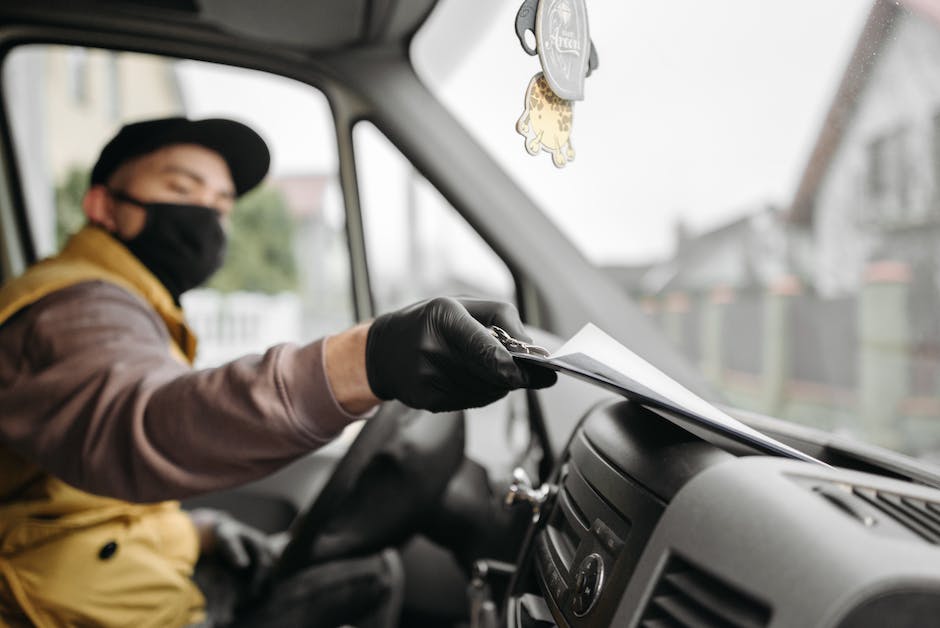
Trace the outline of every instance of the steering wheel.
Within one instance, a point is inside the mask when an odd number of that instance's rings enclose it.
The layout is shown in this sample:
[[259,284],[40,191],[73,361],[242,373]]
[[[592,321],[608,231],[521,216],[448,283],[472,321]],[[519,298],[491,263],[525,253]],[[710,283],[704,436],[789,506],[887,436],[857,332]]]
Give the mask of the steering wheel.
[[375,552],[403,541],[419,527],[420,518],[439,498],[463,459],[465,439],[465,420],[463,412],[433,413],[413,409],[396,402],[386,402],[376,416],[368,420],[335,468],[322,490],[307,509],[296,518],[290,529],[290,540],[283,550],[274,571],[275,578],[284,578],[305,567],[335,558]]

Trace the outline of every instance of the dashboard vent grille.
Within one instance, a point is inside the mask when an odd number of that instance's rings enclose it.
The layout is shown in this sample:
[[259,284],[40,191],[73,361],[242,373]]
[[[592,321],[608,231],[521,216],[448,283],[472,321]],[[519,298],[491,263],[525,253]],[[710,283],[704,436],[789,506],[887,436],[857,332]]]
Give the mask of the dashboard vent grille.
[[666,564],[638,625],[644,628],[702,628],[709,627],[732,628],[764,628],[770,619],[769,607],[676,556],[671,556]]
[[933,544],[940,544],[940,504],[882,491],[855,486],[852,492],[870,505],[876,508],[911,531]]

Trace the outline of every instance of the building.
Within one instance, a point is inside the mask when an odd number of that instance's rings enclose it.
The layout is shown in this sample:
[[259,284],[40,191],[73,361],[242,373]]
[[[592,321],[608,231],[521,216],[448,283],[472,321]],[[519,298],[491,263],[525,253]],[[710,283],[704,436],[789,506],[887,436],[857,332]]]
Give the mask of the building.
[[813,284],[822,296],[837,296],[859,292],[868,264],[883,260],[903,262],[919,280],[932,281],[940,268],[940,95],[940,5],[930,0],[877,1],[874,5],[807,164],[790,210],[791,222],[812,230],[815,253]]
[[792,224],[812,231],[815,260],[812,281],[817,292],[826,299],[869,293],[867,313],[860,310],[858,333],[863,363],[868,352],[871,368],[862,368],[858,376],[861,394],[873,397],[862,408],[883,404],[881,414],[933,425],[940,419],[940,5],[929,0],[876,1],[825,120],[825,124],[808,162],[789,212]]
[[41,255],[50,253],[56,249],[55,187],[63,182],[70,173],[89,171],[100,151],[102,139],[112,137],[123,121],[182,114],[184,107],[172,60],[156,56],[68,46],[53,46],[37,44],[19,47],[11,53],[4,69],[4,90],[11,113],[18,160],[26,188],[24,192],[31,209],[34,234]]
[[675,293],[701,294],[720,286],[737,290],[762,289],[785,275],[793,273],[789,243],[790,236],[784,214],[774,206],[763,206],[747,212],[739,218],[700,234],[691,234],[681,223],[676,226],[675,250],[671,258],[652,264],[634,267],[609,267],[607,272],[632,294],[639,296],[663,296]]
[[734,405],[852,435],[918,455],[940,456],[940,4],[929,0],[876,0],[841,80],[789,207],[781,212],[766,208],[693,238],[679,230],[673,258],[642,269],[616,269],[674,342]]

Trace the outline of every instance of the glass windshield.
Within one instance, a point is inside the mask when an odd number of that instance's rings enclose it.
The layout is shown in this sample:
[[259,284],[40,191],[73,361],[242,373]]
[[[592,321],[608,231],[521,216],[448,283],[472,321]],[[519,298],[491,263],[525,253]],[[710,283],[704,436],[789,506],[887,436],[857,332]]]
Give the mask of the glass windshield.
[[567,166],[559,170],[545,150],[531,155],[517,130],[530,80],[540,70],[539,57],[526,55],[513,31],[520,2],[467,3],[444,0],[411,47],[418,73],[582,251],[645,308],[675,345],[734,406],[847,435],[920,457],[940,459],[940,8],[927,0],[828,0],[621,2],[586,1],[591,37],[599,53],[600,67],[585,81],[584,100],[574,104]]

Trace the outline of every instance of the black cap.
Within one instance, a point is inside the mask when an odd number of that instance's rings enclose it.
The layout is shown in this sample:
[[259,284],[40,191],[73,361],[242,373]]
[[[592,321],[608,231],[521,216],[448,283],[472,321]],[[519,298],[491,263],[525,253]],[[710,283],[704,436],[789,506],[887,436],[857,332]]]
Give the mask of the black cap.
[[228,164],[238,197],[257,185],[267,173],[270,162],[270,153],[263,139],[252,129],[241,123],[225,119],[190,120],[182,116],[144,121],[125,125],[103,149],[91,173],[91,185],[106,184],[108,179],[122,164],[131,159],[170,145],[187,143],[200,145],[219,153]]

